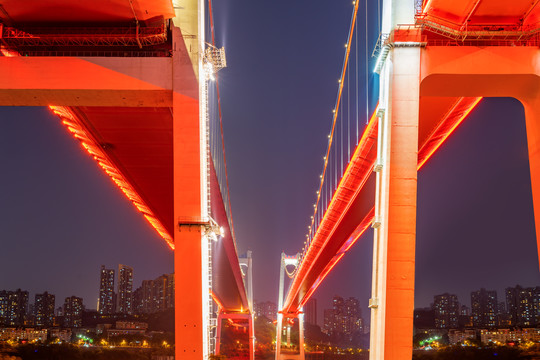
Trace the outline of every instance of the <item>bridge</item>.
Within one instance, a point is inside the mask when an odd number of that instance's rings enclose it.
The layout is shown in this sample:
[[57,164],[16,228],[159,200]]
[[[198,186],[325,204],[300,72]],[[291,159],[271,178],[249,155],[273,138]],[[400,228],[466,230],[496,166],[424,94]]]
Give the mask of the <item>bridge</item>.
[[245,282],[237,252],[229,199],[218,85],[216,74],[226,63],[224,51],[214,45],[213,25],[205,20],[212,17],[212,1],[183,0],[173,1],[101,0],[87,3],[62,0],[24,2],[1,0],[0,8],[0,106],[48,106],[65,126],[67,132],[79,140],[81,147],[111,179],[174,252],[175,274],[175,329],[177,358],[208,358],[209,354],[219,350],[219,333],[223,319],[245,322],[250,329],[250,353],[253,358],[253,331],[252,298],[248,295],[251,266],[250,255],[243,263],[247,268]]
[[[224,318],[249,324],[250,357],[253,353],[252,297],[249,284],[251,259],[238,259],[229,197],[216,72],[226,65],[224,54],[213,42],[212,1],[182,0],[98,0],[88,3],[63,0],[35,1],[0,0],[0,106],[48,106],[96,163],[174,251],[176,280],[175,321],[177,359],[206,359],[213,352],[219,352],[220,327]],[[355,101],[350,80],[354,65],[351,49],[360,46],[357,12],[361,2],[355,1],[336,104],[317,197],[304,245],[296,257],[282,257],[282,266],[295,265],[290,286],[280,301],[276,359],[303,358],[302,345],[297,356],[280,352],[283,321],[302,317],[302,308],[337,263],[371,225],[374,229],[374,253],[370,359],[411,359],[412,351],[417,173],[484,96],[517,98],[523,103],[525,110],[535,212],[540,211],[540,131],[537,119],[539,20],[538,2],[519,0],[509,3],[498,0],[427,0],[420,4],[410,0],[384,0],[375,72],[379,74],[379,103],[363,129],[346,122],[360,119],[358,107],[351,112],[351,103]]]
[[276,359],[304,359],[302,335],[296,355],[281,350],[284,322],[297,318],[302,329],[302,308],[328,274],[369,227],[374,228],[371,312],[370,359],[412,359],[415,257],[417,173],[484,97],[515,97],[523,104],[525,111],[530,168],[536,228],[539,224],[540,200],[539,126],[537,121],[538,81],[539,9],[536,2],[519,1],[511,4],[497,0],[428,0],[421,2],[410,0],[385,0],[383,4],[381,33],[374,54],[376,61],[373,71],[379,74],[379,101],[363,130],[358,130],[358,101],[351,78],[358,78],[357,58],[352,55],[362,41],[357,15],[360,2],[355,2],[333,118],[314,208],[302,248],[297,256],[289,257],[282,255],[282,269],[288,264],[283,259],[294,259],[295,269],[287,291],[279,294]]

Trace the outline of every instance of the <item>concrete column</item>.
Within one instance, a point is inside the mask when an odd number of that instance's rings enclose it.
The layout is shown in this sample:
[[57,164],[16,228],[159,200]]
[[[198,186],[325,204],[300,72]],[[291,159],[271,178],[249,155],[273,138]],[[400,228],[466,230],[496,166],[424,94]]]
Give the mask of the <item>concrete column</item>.
[[383,0],[382,26],[381,31],[382,33],[387,34],[391,32],[397,25],[409,25],[415,23],[414,12],[414,0]]
[[281,355],[282,332],[283,330],[283,315],[280,313],[277,314],[276,335],[276,352],[275,350],[276,356],[276,360],[279,360]]
[[381,144],[379,158],[382,168],[378,176],[376,200],[376,225],[374,245],[374,263],[373,296],[371,301],[373,326],[371,338],[370,359],[384,360],[395,359],[412,359],[413,316],[414,302],[414,281],[416,218],[417,165],[419,104],[420,64],[420,49],[415,47],[399,47],[392,50],[381,73],[381,128],[379,140]]
[[249,358],[250,360],[254,360],[255,358],[255,344],[254,323],[254,315],[249,313],[248,317],[248,321],[249,339]]
[[218,355],[220,354],[220,350],[221,334],[222,329],[223,315],[221,311],[220,311],[218,315],[217,321],[216,336],[215,354]]
[[276,360],[279,360],[281,355],[282,332],[283,326],[283,315],[281,312],[283,309],[284,285],[285,267],[285,254],[286,253],[282,252],[280,262],[279,284],[278,293],[278,309],[276,329]]
[[291,325],[289,324],[288,323],[286,328],[287,334],[287,342],[286,344],[289,349],[291,345]]
[[175,245],[174,258],[175,282],[175,321],[176,359],[204,359],[205,346],[203,342],[203,333],[205,329],[203,318],[203,305],[202,250],[203,233],[201,225],[181,225],[183,224],[200,222],[201,212],[201,192],[198,101],[175,93],[173,97],[173,157],[174,179],[174,213],[175,227],[173,236]]
[[304,360],[305,359],[304,338],[304,318],[303,307],[301,310],[302,312],[298,315],[299,325],[299,358],[300,360]]
[[537,243],[537,248],[539,259],[540,261],[540,97],[536,97],[522,100],[525,112],[526,127],[530,170],[533,203]]
[[[172,69],[173,154],[174,218],[175,226],[173,235],[175,244],[174,262],[175,270],[175,319],[176,359],[202,360],[208,357],[209,294],[208,247],[202,224],[208,220],[206,175],[207,176],[205,105],[204,96],[204,80],[198,77],[202,72],[201,52],[204,48],[204,3],[196,0],[183,0],[181,6],[182,12],[174,21],[177,26],[172,27],[173,56]],[[193,42],[185,42],[180,29],[186,33],[197,34]],[[192,84],[194,72],[198,82]]]

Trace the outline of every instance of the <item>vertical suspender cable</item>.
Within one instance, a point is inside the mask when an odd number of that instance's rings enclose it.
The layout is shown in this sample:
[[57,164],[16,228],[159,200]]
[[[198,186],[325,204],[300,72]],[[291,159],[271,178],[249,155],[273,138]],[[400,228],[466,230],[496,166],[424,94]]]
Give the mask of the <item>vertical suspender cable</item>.
[[348,101],[347,108],[348,112],[347,119],[348,119],[347,126],[347,165],[350,161],[350,71],[347,71],[347,87]]
[[[338,168],[339,164],[338,157],[338,148],[337,150],[338,145],[339,137],[338,137],[335,143],[334,149],[335,157],[335,175],[333,192],[337,189],[338,179]],[[339,123],[336,125],[339,126]]]
[[[235,234],[232,215],[231,206],[228,178],[226,170],[226,158],[224,141],[222,116],[220,99],[219,88],[219,84],[216,76],[216,92],[218,103],[219,122],[220,126],[221,139],[223,155],[223,166],[225,170],[225,178],[227,197],[227,204],[229,209],[228,218],[230,224],[230,228],[231,234],[233,239],[235,239]],[[215,41],[214,26],[212,8],[212,1],[208,0],[208,4],[210,20],[212,39],[212,45],[216,46],[215,45]]]
[[365,71],[366,93],[366,124],[368,124],[369,120],[369,83],[368,60],[368,0],[365,0]]
[[340,121],[340,151],[341,149],[340,158],[341,167],[340,170],[340,180],[343,173],[343,149],[344,145],[343,136],[343,129],[344,125],[343,114],[343,102],[341,102],[340,109],[341,114]]
[[356,92],[355,96],[356,108],[356,145],[358,145],[359,139],[359,83],[358,58],[358,26],[356,23],[355,30],[355,35],[356,45],[355,49],[356,57],[355,61],[356,69],[356,74],[355,78],[356,82]]
[[381,19],[380,0],[377,0],[378,9],[377,18],[377,29],[380,36],[381,28],[381,23],[380,25]]

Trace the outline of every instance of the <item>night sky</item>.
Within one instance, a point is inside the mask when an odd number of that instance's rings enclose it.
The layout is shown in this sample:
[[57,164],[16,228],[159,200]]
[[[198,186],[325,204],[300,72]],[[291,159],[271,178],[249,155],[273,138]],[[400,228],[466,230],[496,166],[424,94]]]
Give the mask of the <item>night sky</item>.
[[[337,88],[352,8],[351,1],[293,1],[251,2],[228,0],[214,0],[217,43],[226,47],[228,68],[219,73],[232,208],[239,252],[253,251],[256,300],[277,302],[279,261],[281,250],[292,255],[301,249],[318,185]],[[66,296],[82,296],[88,309],[96,307],[100,264],[115,268],[121,263],[134,267],[135,285],[173,270],[172,253],[112,182],[82,150],[78,142],[69,135],[56,117],[45,108],[0,108],[0,151],[1,157],[0,188],[0,289],[13,290],[20,287],[31,292],[31,303],[35,293],[47,290],[56,294],[58,307]],[[524,116],[520,103],[512,99],[485,99],[421,171],[418,182],[417,273],[416,307],[428,306],[435,295],[445,292],[456,293],[463,304],[470,305],[470,291],[483,287],[498,290],[499,301],[504,301],[503,288],[519,284],[526,286],[540,285],[528,165]],[[335,294],[360,298],[365,319],[370,317],[367,306],[371,287],[372,232],[368,230],[315,293],[320,309],[330,306],[330,299]],[[376,40],[376,3],[370,3],[370,43]],[[370,72],[370,85],[378,79]]]

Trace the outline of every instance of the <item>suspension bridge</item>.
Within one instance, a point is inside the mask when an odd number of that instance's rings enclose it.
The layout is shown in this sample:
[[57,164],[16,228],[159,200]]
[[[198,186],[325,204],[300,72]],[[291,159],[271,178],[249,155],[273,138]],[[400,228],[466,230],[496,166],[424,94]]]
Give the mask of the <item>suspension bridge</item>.
[[[238,260],[228,189],[217,72],[226,65],[224,50],[215,46],[211,1],[171,0],[98,0],[90,4],[60,0],[20,2],[0,0],[0,106],[48,106],[87,152],[174,251],[176,280],[175,319],[177,359],[207,359],[211,353],[219,353],[221,326],[224,319],[245,323],[249,330],[250,358],[254,345],[250,255]],[[300,251],[296,256],[282,256],[276,359],[304,359],[302,330],[298,355],[281,352],[283,322],[298,318],[302,323],[302,308],[332,269],[370,226],[374,228],[370,359],[411,359],[412,351],[417,173],[484,96],[517,98],[524,103],[535,213],[540,212],[540,132],[537,118],[538,80],[539,11],[537,1],[467,0],[427,0],[419,4],[411,0],[384,0],[373,70],[380,76],[378,89],[366,89],[365,94],[378,91],[378,104],[373,108],[359,100],[361,72],[359,54],[367,54],[367,30],[362,29],[357,10],[368,3],[355,1],[323,167],[305,239],[298,239]],[[295,266],[288,289],[284,285],[285,266]]]
[[[230,207],[216,72],[226,66],[224,50],[214,47],[211,1],[182,0],[144,1],[119,0],[78,3],[62,0],[41,2],[0,1],[1,106],[48,106],[65,126],[67,132],[80,141],[81,147],[111,179],[174,252],[176,297],[175,303],[176,345],[177,358],[207,358],[216,348],[217,319],[229,318],[244,322],[252,329],[252,300],[248,295],[236,248]],[[249,258],[242,262],[250,273],[251,262]],[[253,351],[253,335],[250,342]]]
[[[318,190],[303,247],[296,256],[283,255],[281,264],[276,359],[304,359],[303,337],[301,333],[296,355],[282,350],[283,325],[296,318],[303,328],[302,309],[328,274],[369,227],[374,228],[370,342],[370,359],[412,359],[415,257],[417,173],[459,125],[484,97],[514,97],[521,101],[525,109],[530,168],[535,214],[539,212],[538,126],[535,111],[538,95],[537,59],[539,26],[537,2],[521,2],[510,4],[495,0],[456,1],[430,0],[421,1],[383,1],[382,20],[378,44],[373,54],[376,59],[373,71],[379,74],[379,102],[370,114],[369,101],[359,111],[358,80],[360,76],[358,66],[359,44],[367,45],[367,26],[363,32],[357,17],[360,2],[355,2],[331,127]],[[284,292],[284,268],[288,265],[295,266],[288,289]],[[535,221],[538,229],[538,214]]]

